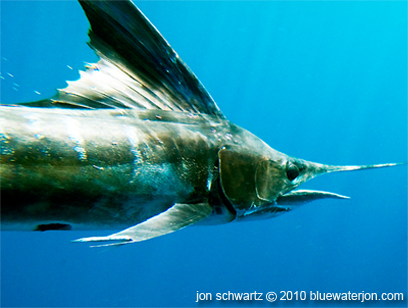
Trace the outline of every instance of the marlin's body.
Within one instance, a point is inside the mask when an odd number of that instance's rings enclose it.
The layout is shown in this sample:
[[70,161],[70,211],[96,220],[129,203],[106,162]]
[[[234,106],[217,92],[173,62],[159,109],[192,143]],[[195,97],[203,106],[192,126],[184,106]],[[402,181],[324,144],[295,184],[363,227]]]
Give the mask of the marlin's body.
[[32,230],[41,223],[58,222],[68,222],[78,228],[121,228],[129,226],[129,222],[136,223],[143,221],[164,211],[176,203],[202,203],[208,201],[218,154],[221,147],[230,145],[249,149],[253,147],[263,150],[267,146],[257,138],[228,121],[221,121],[211,116],[186,114],[178,112],[158,110],[85,110],[2,107],[2,130],[8,132],[3,140],[3,163],[1,167],[2,179],[7,179],[2,184],[2,211],[3,229],[16,228]]
[[119,242],[112,245],[136,242],[163,235],[194,224],[215,224],[254,218],[269,218],[291,210],[302,204],[321,198],[347,198],[333,193],[308,190],[294,190],[301,184],[314,177],[325,173],[391,166],[396,164],[357,166],[329,166],[294,158],[274,150],[254,135],[227,120],[196,77],[138,9],[130,1],[80,1],[91,25],[90,44],[101,58],[98,63],[88,67],[79,80],[71,83],[51,99],[14,106],[1,106],[0,138],[1,148],[1,217],[3,230],[36,230],[109,229],[122,228],[126,230],[104,237],[93,237],[76,240],[80,242],[103,241]]

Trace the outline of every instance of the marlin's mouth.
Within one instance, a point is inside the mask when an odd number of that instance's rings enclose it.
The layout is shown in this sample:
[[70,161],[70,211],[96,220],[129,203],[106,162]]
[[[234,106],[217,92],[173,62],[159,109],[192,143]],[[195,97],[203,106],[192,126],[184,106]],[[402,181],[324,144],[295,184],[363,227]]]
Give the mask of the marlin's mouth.
[[[293,177],[292,184],[296,187],[305,182],[311,179],[324,174],[335,172],[354,171],[378,168],[390,167],[407,164],[405,163],[392,163],[368,165],[346,166],[339,166],[327,165],[301,160],[299,160],[303,170],[296,170],[292,165],[287,169],[288,178]],[[335,193],[317,190],[298,189],[294,189],[284,193],[276,199],[276,203],[279,205],[301,205],[315,200],[331,198],[332,199],[350,199],[350,197]]]

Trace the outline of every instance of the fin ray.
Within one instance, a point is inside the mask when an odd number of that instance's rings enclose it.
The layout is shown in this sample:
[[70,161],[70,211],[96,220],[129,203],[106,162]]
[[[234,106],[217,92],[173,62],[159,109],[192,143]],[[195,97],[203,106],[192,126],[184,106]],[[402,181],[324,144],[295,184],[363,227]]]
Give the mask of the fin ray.
[[210,215],[212,211],[212,207],[208,203],[190,204],[179,204],[177,203],[166,211],[147,220],[117,233],[112,234],[108,236],[83,238],[72,241],[75,242],[116,242],[94,246],[91,247],[98,247],[115,246],[138,242],[168,234],[184,228],[197,222]]
[[70,108],[137,108],[158,109],[210,114],[224,119],[222,113],[199,80],[156,29],[136,6],[130,1],[97,1],[79,0],[91,25],[89,33],[90,45],[96,52],[101,59],[97,64],[89,65],[79,80],[71,82],[52,99],[26,104],[28,106],[45,107],[54,106]]

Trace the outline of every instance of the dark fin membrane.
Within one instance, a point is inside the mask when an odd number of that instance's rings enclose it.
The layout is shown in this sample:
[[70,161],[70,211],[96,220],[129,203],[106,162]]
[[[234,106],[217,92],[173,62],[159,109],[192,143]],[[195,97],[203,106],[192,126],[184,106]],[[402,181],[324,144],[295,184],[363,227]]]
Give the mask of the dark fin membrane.
[[43,224],[37,225],[34,231],[48,231],[52,230],[63,231],[68,231],[72,229],[72,226],[68,224],[60,223],[50,223],[46,224]]
[[26,106],[47,107],[52,106],[70,108],[133,108],[156,109],[208,114],[224,118],[222,113],[198,79],[144,15],[131,1],[87,1],[79,0],[91,25],[89,36],[91,40],[89,44],[102,59],[97,63],[87,66],[87,71],[81,73],[81,78],[77,81],[68,83],[68,87],[59,91],[57,95],[51,99],[25,104]]
[[[16,105],[10,105],[8,104],[3,106],[14,107],[24,106],[27,107],[34,107],[51,108],[55,108],[76,109],[84,109],[84,108],[88,109],[91,107],[83,107],[82,105],[78,104],[67,103],[62,101],[58,101],[53,99],[45,99],[43,100],[25,103],[20,103]],[[4,104],[0,104],[1,107]]]

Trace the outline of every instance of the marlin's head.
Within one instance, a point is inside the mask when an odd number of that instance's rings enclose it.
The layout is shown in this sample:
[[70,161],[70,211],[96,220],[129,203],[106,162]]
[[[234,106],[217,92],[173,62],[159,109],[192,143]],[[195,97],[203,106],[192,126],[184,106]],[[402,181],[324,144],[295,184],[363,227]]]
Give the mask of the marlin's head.
[[236,217],[240,219],[245,218],[269,218],[292,210],[303,204],[316,200],[329,198],[340,199],[349,199],[349,197],[330,192],[314,190],[296,190],[297,187],[313,178],[327,173],[360,170],[395,166],[402,164],[396,163],[354,166],[335,166],[316,163],[292,157],[271,149],[267,155],[260,155],[250,151],[246,152],[224,148],[219,151],[220,181],[223,193],[234,208],[237,213]]

